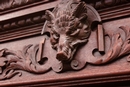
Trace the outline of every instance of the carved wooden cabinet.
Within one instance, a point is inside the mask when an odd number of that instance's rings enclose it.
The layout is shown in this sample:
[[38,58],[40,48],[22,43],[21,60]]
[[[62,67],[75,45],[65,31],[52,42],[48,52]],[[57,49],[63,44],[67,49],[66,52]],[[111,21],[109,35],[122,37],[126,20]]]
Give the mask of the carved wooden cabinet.
[[129,19],[130,11],[130,5],[129,0],[67,0],[2,0],[0,3],[0,86],[3,87],[13,86],[14,87],[24,86],[41,87],[45,86],[49,87],[74,86],[72,87],[86,86],[90,87],[94,86],[98,86],[102,87],[106,86],[113,87],[130,86],[129,82],[130,80],[130,23],[130,17]]

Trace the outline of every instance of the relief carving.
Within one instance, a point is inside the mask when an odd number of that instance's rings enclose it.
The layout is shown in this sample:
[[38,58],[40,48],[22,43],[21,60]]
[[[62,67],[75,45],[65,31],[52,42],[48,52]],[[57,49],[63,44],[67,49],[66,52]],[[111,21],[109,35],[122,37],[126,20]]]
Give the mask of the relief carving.
[[0,10],[3,10],[11,8],[22,5],[34,2],[37,0],[6,0],[2,1],[4,0],[0,1]]
[[46,11],[46,17],[49,23],[48,24],[49,27],[51,28],[50,33],[50,41],[52,45],[52,46],[56,51],[57,49],[57,53],[56,58],[60,61],[68,61],[72,60],[74,54],[79,44],[86,43],[88,41],[88,37],[90,36],[91,29],[88,27],[90,27],[87,20],[87,8],[85,3],[80,3],[73,11],[73,13],[70,7],[66,7],[60,11],[60,8],[56,14],[49,11]]
[[111,6],[116,6],[122,4],[128,3],[130,1],[128,0],[108,0],[110,1],[106,0],[99,0],[95,1],[94,2],[92,1],[85,1],[91,4],[93,6],[95,7],[93,8],[99,9],[97,10],[107,8]]
[[[47,72],[52,69],[53,71],[57,72],[61,72],[71,70],[79,70],[85,67],[86,64],[90,64],[99,65],[109,63],[110,61],[114,61],[115,59],[120,58],[123,56],[127,56],[127,61],[130,61],[130,28],[128,28],[123,26],[119,27],[125,32],[125,39],[122,39],[122,34],[113,32],[113,34],[104,32],[100,17],[95,9],[84,2],[82,2],[74,0],[64,0],[56,6],[52,12],[51,12],[47,10],[45,14],[45,18],[47,19],[43,27],[42,34],[46,36],[48,36],[48,38],[43,37],[43,41],[41,41],[39,45],[34,46],[30,44],[26,46],[21,50],[16,52],[5,48],[5,49],[0,50],[0,80],[7,79],[11,78],[17,74],[20,76],[22,75],[21,71],[26,71],[31,73],[40,74]],[[110,46],[108,50],[106,52],[105,43],[105,37],[109,37],[110,42]],[[99,57],[95,56],[93,52],[98,52],[103,55]]]
[[[16,70],[22,70],[32,73],[44,73],[48,71],[50,69],[49,64],[50,63],[42,64],[48,59],[44,58],[43,58],[41,63],[38,62],[36,58],[37,58],[38,52],[37,52],[39,47],[38,45],[34,46],[33,50],[31,52],[30,48],[33,45],[31,44],[28,45],[23,48],[23,50],[15,52],[11,51],[12,50],[4,49],[0,50],[0,57],[1,55],[0,59],[1,63],[0,61],[0,80],[5,79],[11,78],[12,77],[17,74],[18,74],[19,76],[23,74],[19,71]],[[30,51],[28,51],[29,49]]]
[[[93,22],[100,22],[101,20],[99,16],[94,14],[96,11],[91,9],[94,9],[91,6],[87,5],[83,2],[78,2],[73,0],[68,2],[67,3],[67,5],[63,3],[59,4],[58,8],[56,8],[51,12],[47,10],[45,14],[46,16],[47,22],[44,26],[43,32],[50,32],[50,41],[52,45],[52,49],[53,48],[57,51],[56,58],[60,61],[71,61],[73,58],[73,56],[79,45],[86,43],[87,43],[89,37],[91,33],[91,26]],[[88,15],[87,11],[92,11]],[[60,8],[60,5],[65,7]],[[46,28],[46,26],[50,28],[51,29]],[[46,30],[47,29],[49,30]]]

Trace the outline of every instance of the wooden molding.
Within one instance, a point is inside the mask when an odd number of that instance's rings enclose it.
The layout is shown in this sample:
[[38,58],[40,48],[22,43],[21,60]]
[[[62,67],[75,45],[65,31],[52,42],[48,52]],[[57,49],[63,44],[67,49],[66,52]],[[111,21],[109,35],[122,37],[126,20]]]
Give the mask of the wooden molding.
[[6,11],[8,11],[12,9],[16,9],[20,7],[21,8],[22,7],[23,8],[35,5],[43,3],[51,2],[51,0],[41,0],[43,1],[35,0],[18,0],[20,1],[14,0],[3,0],[5,1],[1,1],[0,4],[0,11],[2,11],[0,14]]
[[130,3],[125,3],[127,4],[118,5],[120,6],[115,6],[111,7],[98,10],[98,11],[100,15],[102,20],[104,21],[108,21],[113,20],[124,17],[128,17],[130,14],[129,15],[130,11],[129,9],[130,7]]
[[86,3],[88,3],[92,5],[95,9],[100,10],[98,9],[110,8],[111,7],[120,5],[125,4],[129,2],[129,0],[92,0],[90,1],[86,1]]
[[[3,14],[0,17],[0,28],[1,34],[6,34],[3,36],[7,36],[7,32],[9,35],[9,32],[13,31],[16,32],[21,28],[20,30],[25,29],[25,28],[25,27],[40,23],[44,24],[45,20],[44,19],[44,14],[46,9],[48,9],[52,10],[52,8],[54,8],[59,2],[59,0],[55,0],[57,1],[50,1],[45,3],[45,1],[42,2],[42,1],[35,3],[31,3],[33,4],[26,5],[22,7],[22,6],[18,8],[11,9],[6,11],[1,11],[0,14]],[[123,0],[122,3],[120,0],[120,2],[118,1],[120,4],[116,5],[116,6],[112,4],[112,6],[108,8],[107,7],[99,9],[97,8],[99,10],[97,10],[100,16],[101,16],[101,20],[104,22],[106,21],[115,20],[115,19],[129,16],[130,11],[129,9],[130,3],[128,3],[128,1]],[[7,39],[2,38],[4,37],[0,37],[1,39],[0,41],[3,42],[3,41],[12,40],[13,40],[13,37],[10,36],[10,39],[9,38]],[[20,37],[24,37],[27,36],[32,35],[30,32],[29,35],[22,34]],[[38,34],[37,35],[41,33],[40,31],[36,33]],[[88,3],[91,5],[93,5],[89,3],[91,3],[93,2],[86,2]],[[30,9],[34,9],[32,10],[30,12]],[[49,6],[51,3],[51,7]],[[1,12],[5,12],[4,14]],[[121,4],[123,3],[124,3],[126,4]],[[30,28],[26,28],[27,29],[28,29]],[[8,14],[5,14],[6,13]]]
[[3,21],[10,19],[16,18],[19,17],[30,14],[42,11],[53,8],[57,5],[55,4],[58,4],[59,1],[52,1],[54,2],[44,3],[43,2],[40,4],[34,3],[37,5],[27,6],[23,8],[19,7],[20,8],[15,8],[18,10],[13,10],[12,8],[11,12],[9,9],[6,13],[5,11],[5,14],[2,14],[1,12],[0,21],[0,22]]
[[[121,5],[115,6],[108,8],[101,9],[97,11],[91,6],[82,1],[81,2],[73,0],[64,0],[55,7],[52,12],[48,11],[53,9],[47,8],[50,10],[45,10],[40,9],[40,10],[35,9],[35,11],[31,13],[24,14],[17,17],[14,16],[8,19],[2,19],[1,24],[0,41],[2,42],[10,40],[17,39],[34,35],[39,35],[41,30],[43,35],[42,40],[36,39],[30,44],[28,40],[24,41],[26,45],[22,49],[18,49],[16,45],[13,49],[9,49],[8,47],[0,49],[0,74],[1,86],[20,86],[18,85],[27,86],[70,86],[96,84],[115,82],[128,81],[130,80],[130,67],[129,69],[130,61],[130,27],[124,25],[126,24],[128,25],[129,20],[121,22],[120,20],[113,22],[107,22],[115,18],[114,14],[118,18],[128,16],[124,13],[129,11],[129,2],[125,5]],[[111,14],[107,12],[113,12],[113,11],[118,13],[118,15],[115,13]],[[33,45],[34,42],[38,42],[39,44]],[[23,45],[23,44],[17,41],[17,44]],[[127,8],[122,8],[126,6]],[[47,20],[45,23],[45,19]],[[6,44],[7,43],[1,43]]]
[[18,6],[25,5],[29,3],[33,3],[37,1],[33,0],[18,0],[20,1],[14,0],[3,0],[5,1],[1,1],[0,4],[0,9],[1,11],[6,9],[10,9]]
[[[51,2],[53,1],[51,0],[41,0],[43,1],[35,0],[18,0],[20,1],[14,0],[3,0],[5,1],[1,1],[0,4],[0,11],[3,11],[11,9],[15,9],[20,7],[27,6],[35,4],[35,5],[38,4],[48,2],[46,3]],[[129,2],[129,0],[108,0],[110,1],[104,0],[92,0],[90,1],[84,1],[87,3],[92,4],[90,5],[94,6],[94,8],[98,9],[102,9],[107,8],[111,6],[115,6],[116,4],[116,6],[121,4],[125,4]]]

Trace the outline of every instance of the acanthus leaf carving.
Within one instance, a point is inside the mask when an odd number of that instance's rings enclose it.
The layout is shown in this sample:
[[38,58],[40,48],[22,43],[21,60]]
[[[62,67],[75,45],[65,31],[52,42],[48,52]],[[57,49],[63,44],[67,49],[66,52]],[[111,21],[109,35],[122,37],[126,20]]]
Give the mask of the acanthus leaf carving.
[[48,69],[49,71],[51,67],[50,67],[49,63],[44,62],[49,60],[46,58],[42,58],[42,63],[39,63],[36,58],[37,58],[39,46],[38,45],[34,46],[34,49],[33,50],[29,49],[32,47],[32,44],[28,44],[30,45],[25,46],[22,51],[13,52],[13,51],[7,49],[3,49],[0,51],[1,55],[0,60],[1,60],[0,67],[2,71],[1,70],[1,75],[0,79],[3,80],[1,79],[6,79],[10,78],[16,74],[22,75],[21,74],[21,72],[16,70],[22,70],[27,71],[33,73],[44,73],[48,71]]
[[[128,56],[126,61],[130,61],[130,28],[128,28],[123,26],[119,27],[125,32],[125,39],[122,39],[121,34],[122,33],[117,33],[113,32],[113,34],[111,33],[103,33],[103,28],[102,26],[100,17],[97,12],[94,8],[82,2],[71,0],[64,0],[51,12],[47,10],[45,14],[47,20],[44,25],[42,32],[43,35],[48,35],[48,39],[44,37],[43,41],[41,41],[39,45],[34,46],[31,44],[24,46],[22,50],[14,52],[14,51],[5,48],[5,49],[0,50],[0,80],[7,79],[11,78],[17,74],[20,76],[22,75],[21,71],[26,71],[31,73],[40,74],[47,72],[52,69],[53,71],[57,72],[61,72],[71,70],[78,70],[82,69],[87,65],[85,64],[102,65],[108,63],[114,60],[123,56]],[[95,50],[101,54],[104,50],[103,46],[104,44],[101,45],[101,50],[99,50],[100,48],[96,45],[99,44],[101,38],[103,39],[102,42],[106,40],[102,38],[108,36],[110,40],[110,46],[108,50],[102,55],[99,57],[92,55]],[[102,37],[97,39],[97,43],[95,43],[96,38],[93,37],[97,37],[97,30],[98,32],[98,37]],[[93,28],[98,26],[98,24],[100,29],[94,30]],[[59,8],[62,6],[64,8]],[[89,50],[87,50],[88,48],[89,46]]]
[[[83,56],[78,55],[75,59],[77,60],[73,60],[71,63],[72,68],[76,70],[82,69],[86,64],[86,63],[90,64],[99,65],[108,63],[114,60],[123,56],[129,55],[130,55],[130,36],[129,38],[130,32],[129,33],[130,29],[130,28],[126,28],[128,27],[121,26],[120,28],[125,32],[126,36],[125,35],[125,40],[123,40],[120,33],[112,34],[106,34],[109,36],[111,43],[109,50],[102,56],[100,57],[96,57],[92,55],[91,54],[91,59],[84,59]],[[87,52],[81,50],[81,54],[82,53],[87,55],[91,53],[87,51]],[[78,64],[76,67],[75,64],[73,61],[77,61],[78,63]],[[127,61],[129,61],[129,56],[127,57]],[[84,48],[86,48],[85,46]]]

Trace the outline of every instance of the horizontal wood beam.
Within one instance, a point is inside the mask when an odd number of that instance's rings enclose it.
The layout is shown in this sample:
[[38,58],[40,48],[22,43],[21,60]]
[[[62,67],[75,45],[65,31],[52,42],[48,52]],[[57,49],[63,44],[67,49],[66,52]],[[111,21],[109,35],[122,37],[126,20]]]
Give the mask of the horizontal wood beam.
[[54,1],[49,3],[39,5],[32,7],[24,9],[19,10],[17,11],[11,12],[7,14],[2,14],[0,17],[0,21],[2,21],[10,19],[15,18],[26,15],[30,14],[41,11],[48,9],[54,8],[59,2],[59,0]]

